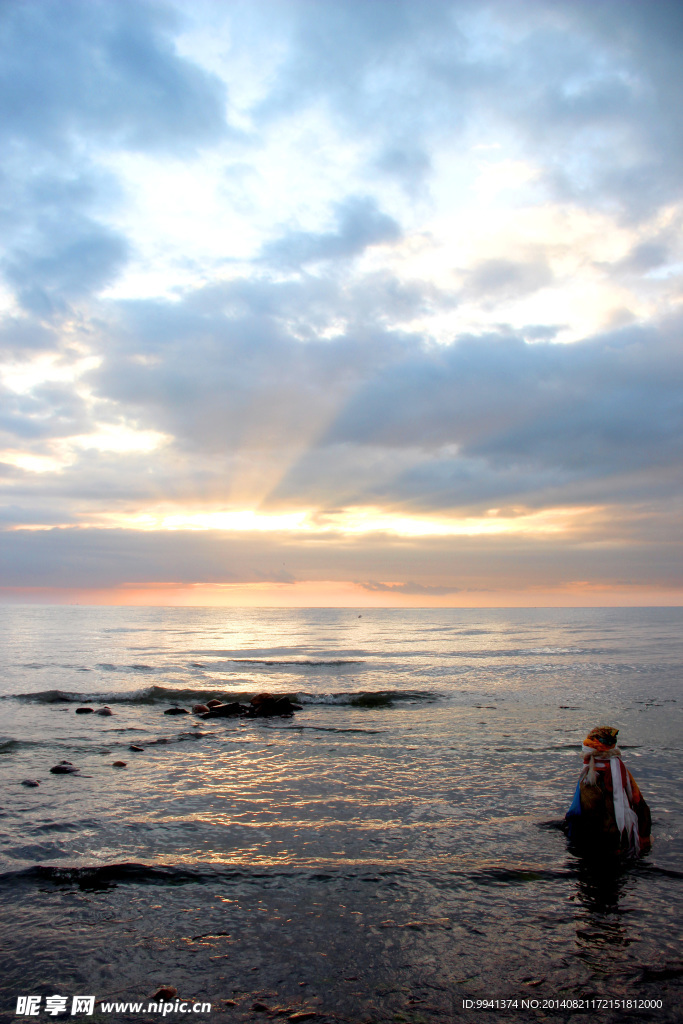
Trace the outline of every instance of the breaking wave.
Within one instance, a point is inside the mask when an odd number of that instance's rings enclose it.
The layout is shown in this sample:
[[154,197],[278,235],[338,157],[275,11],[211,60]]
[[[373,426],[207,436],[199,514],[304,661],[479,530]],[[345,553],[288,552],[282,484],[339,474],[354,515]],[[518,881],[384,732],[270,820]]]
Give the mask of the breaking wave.
[[[212,699],[224,699],[230,701],[248,702],[258,689],[238,691],[216,687],[210,689],[176,688],[152,685],[141,689],[125,691],[83,692],[54,689],[3,696],[0,700],[16,700],[26,703],[47,704],[76,704],[81,705],[100,704],[152,705],[159,704],[189,704],[204,703]],[[440,695],[434,691],[385,689],[374,691],[367,690],[313,694],[302,691],[287,693],[291,698],[308,705],[346,705],[358,707],[389,707],[396,703],[412,704],[436,701]]]

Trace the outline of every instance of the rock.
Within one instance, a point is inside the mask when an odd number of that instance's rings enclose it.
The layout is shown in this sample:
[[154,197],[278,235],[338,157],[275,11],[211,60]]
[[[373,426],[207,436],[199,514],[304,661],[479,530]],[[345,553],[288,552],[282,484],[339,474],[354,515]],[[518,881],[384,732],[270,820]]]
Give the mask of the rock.
[[139,752],[144,751],[145,748],[141,746],[133,744],[129,745],[129,750]]
[[224,702],[223,701],[216,699],[212,699],[207,702],[207,707],[210,708],[220,705]]
[[121,761],[120,760],[112,763],[112,766],[116,768],[124,768],[127,766],[127,762]]
[[22,785],[30,788],[34,788],[39,786],[39,780],[26,779],[21,782]]
[[192,712],[196,714],[202,713],[209,712],[210,709],[208,705],[199,703],[193,706]]
[[80,770],[69,762],[62,762],[49,770],[53,774],[65,774],[76,773]]
[[87,714],[94,713],[95,708],[89,707],[80,707],[75,710],[75,714]]
[[265,1004],[261,1002],[254,1002],[251,1007],[251,1010],[257,1012],[264,1012],[269,1013],[271,1012],[270,1008]]
[[[253,717],[266,717],[290,715],[296,710],[300,710],[302,706],[292,703],[288,696],[268,696],[267,698],[259,700],[255,705],[252,699]],[[265,695],[259,695],[261,698]]]
[[267,692],[263,692],[258,694],[251,698],[250,702],[255,708],[262,704],[268,701],[272,701],[276,699],[271,693]]
[[161,985],[153,995],[151,999],[162,999],[166,1000],[175,998],[177,995],[177,988],[173,986]]
[[231,999],[224,999],[220,1001],[226,1006],[236,1006],[237,1004],[235,1000]]
[[295,711],[302,710],[302,705],[292,702],[289,697],[284,697],[276,701],[275,706],[278,714],[291,714]]
[[205,719],[223,717],[235,717],[247,713],[247,708],[242,706],[237,702],[231,702],[214,706],[208,711],[201,716]]
[[110,716],[114,713],[107,705],[97,710],[95,713],[101,716]]
[[288,1021],[293,1022],[306,1021],[314,1018],[318,1015],[316,1011],[308,1010],[310,1011],[299,1011],[292,1014],[288,1017]]
[[172,707],[165,710],[164,713],[166,715],[185,715],[190,713],[187,709],[178,707]]

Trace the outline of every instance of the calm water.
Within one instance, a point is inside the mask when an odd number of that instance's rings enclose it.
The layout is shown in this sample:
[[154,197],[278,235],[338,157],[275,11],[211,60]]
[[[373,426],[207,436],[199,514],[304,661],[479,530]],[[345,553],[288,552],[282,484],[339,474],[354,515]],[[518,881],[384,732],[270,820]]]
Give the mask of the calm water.
[[[589,1009],[581,1019],[680,1021],[681,976],[681,681],[683,609],[406,611],[157,609],[0,607],[0,768],[3,784],[0,903],[3,1010],[13,1019],[17,994],[93,994],[99,999],[146,1000],[162,982],[176,986],[182,998],[211,1000],[216,1019],[260,1020],[254,1001],[280,1011],[316,1010],[320,1021],[577,1020],[576,1008],[543,1009],[544,1000],[662,999],[662,1009]],[[649,856],[620,873],[600,876],[570,854],[556,824],[570,802],[581,763],[580,741],[598,723],[618,726],[625,759],[653,810],[654,849]],[[243,700],[262,690],[297,694],[305,708],[291,720],[207,721],[163,715],[165,708],[221,697]],[[517,1011],[463,1009],[463,999],[518,999]],[[114,716],[75,715],[77,705],[108,703]],[[51,776],[49,768],[64,759],[80,767],[79,776]],[[20,785],[27,777],[41,780],[36,790]]]

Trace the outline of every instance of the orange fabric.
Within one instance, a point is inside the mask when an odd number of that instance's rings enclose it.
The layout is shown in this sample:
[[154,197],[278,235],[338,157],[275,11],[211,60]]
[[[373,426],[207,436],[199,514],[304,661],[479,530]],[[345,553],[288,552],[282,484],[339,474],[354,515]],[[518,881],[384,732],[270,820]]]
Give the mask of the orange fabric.
[[609,726],[600,726],[590,731],[588,735],[584,741],[584,745],[590,746],[598,752],[604,752],[615,746],[619,730]]

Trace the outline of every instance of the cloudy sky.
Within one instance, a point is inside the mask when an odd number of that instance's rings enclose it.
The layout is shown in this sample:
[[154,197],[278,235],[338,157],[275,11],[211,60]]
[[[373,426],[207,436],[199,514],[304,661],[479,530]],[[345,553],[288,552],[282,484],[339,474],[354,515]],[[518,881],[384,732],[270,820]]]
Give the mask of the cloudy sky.
[[309,605],[562,605],[683,603],[680,530],[683,420],[683,133],[683,8],[678,0],[71,0],[5,0],[0,9],[0,600],[125,603]]

